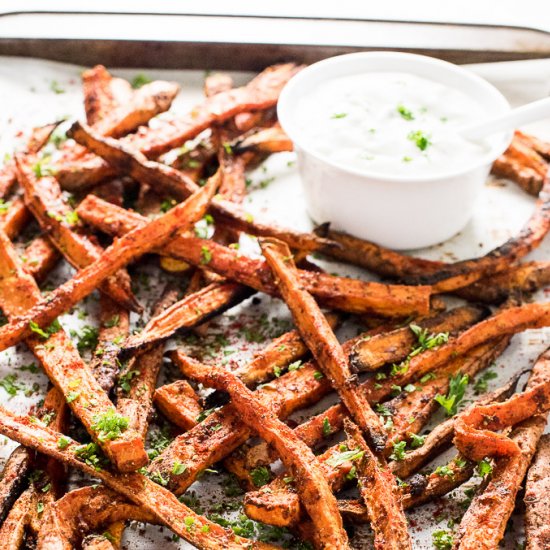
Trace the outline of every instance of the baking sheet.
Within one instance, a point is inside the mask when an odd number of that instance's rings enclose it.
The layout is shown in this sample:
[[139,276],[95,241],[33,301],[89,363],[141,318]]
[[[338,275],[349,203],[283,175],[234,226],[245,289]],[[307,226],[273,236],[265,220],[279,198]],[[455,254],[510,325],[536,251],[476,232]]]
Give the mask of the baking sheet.
[[[83,118],[80,78],[81,67],[36,60],[0,57],[0,156],[11,152],[20,141],[20,131],[61,118]],[[512,183],[490,177],[479,200],[472,220],[461,233],[445,243],[415,253],[428,258],[452,261],[484,254],[518,232],[532,211],[534,200]],[[250,299],[216,319],[206,339],[192,345],[181,335],[171,339],[167,346],[186,345],[193,352],[205,353],[204,361],[221,361],[231,367],[242,363],[265,344],[249,342],[243,336],[242,327],[258,327],[257,321],[266,313],[271,320],[266,336],[274,336],[291,324],[288,312],[280,302],[261,295],[260,304]],[[251,214],[302,230],[311,229],[311,222],[305,213],[303,196],[292,153],[280,153],[271,157],[260,167],[248,174],[252,182],[244,207]],[[550,91],[550,60],[474,65],[472,70],[492,81],[516,105],[548,95]],[[17,384],[28,390],[28,397],[21,391],[12,398],[0,387],[0,401],[11,410],[25,412],[45,394],[47,381],[44,374],[15,369],[33,363],[33,357],[22,346],[0,353],[0,382],[7,374],[18,373]],[[528,367],[550,341],[550,330],[545,329],[518,334],[496,364],[497,379],[490,381],[490,389],[498,386],[514,372]],[[438,528],[446,529],[460,514],[460,506],[444,498],[441,503],[425,506],[409,514],[415,548],[432,548],[431,533]],[[173,112],[185,112],[202,99],[203,71],[148,70],[116,70],[115,75],[131,79],[142,71],[153,79],[160,78],[179,82],[182,89],[172,108]],[[223,485],[226,475],[206,474],[188,492],[188,501],[197,498],[202,508],[212,513],[222,502],[228,509],[219,511],[231,519],[240,513],[233,506],[236,500],[225,495]],[[167,550],[191,547],[175,540],[167,529],[133,525],[125,531],[125,547],[143,549],[163,547]],[[141,282],[137,297],[149,308],[169,277],[150,262],[137,269],[136,276]],[[93,295],[72,314],[62,316],[61,322],[65,329],[78,332],[86,324],[97,325],[97,297]],[[521,540],[522,518],[514,516],[504,542],[504,548],[515,549]],[[369,279],[374,278],[359,269],[331,262],[323,262],[327,271]],[[54,287],[71,275],[70,267],[64,266],[54,271],[42,288]],[[371,548],[368,528],[360,528],[351,543],[358,548]],[[550,140],[550,120],[528,126],[526,130]],[[550,237],[528,259],[550,259]],[[14,447],[13,443],[1,436],[0,454],[3,460]],[[248,254],[259,254],[253,239],[243,238],[243,248]],[[347,323],[338,333],[342,339],[356,333],[356,327]],[[246,82],[252,74],[234,73],[236,83]],[[178,375],[167,366],[161,383]],[[548,293],[541,291],[534,297],[538,300],[548,300]],[[132,322],[140,322],[133,314]],[[296,419],[305,417],[303,411]],[[446,454],[437,463],[445,461]]]

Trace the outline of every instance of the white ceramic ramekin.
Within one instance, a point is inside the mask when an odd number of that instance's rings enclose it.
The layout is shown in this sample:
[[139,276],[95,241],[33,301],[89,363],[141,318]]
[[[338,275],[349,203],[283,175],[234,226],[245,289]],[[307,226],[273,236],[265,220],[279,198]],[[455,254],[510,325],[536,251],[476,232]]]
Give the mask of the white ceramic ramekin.
[[492,147],[486,156],[476,158],[459,170],[430,176],[381,175],[339,166],[315,152],[301,133],[296,118],[297,101],[311,92],[322,82],[338,77],[371,72],[405,72],[436,81],[459,90],[476,100],[481,105],[488,117],[511,109],[503,95],[489,83],[463,68],[434,58],[397,52],[367,52],[338,56],[313,64],[296,75],[285,87],[278,102],[278,116],[282,126],[293,142],[297,153],[299,169],[305,192],[309,214],[316,223],[330,222],[332,227],[394,249],[411,249],[430,246],[450,238],[464,227],[471,216],[476,199],[487,177],[492,163],[508,146],[512,138],[511,132],[491,138]]

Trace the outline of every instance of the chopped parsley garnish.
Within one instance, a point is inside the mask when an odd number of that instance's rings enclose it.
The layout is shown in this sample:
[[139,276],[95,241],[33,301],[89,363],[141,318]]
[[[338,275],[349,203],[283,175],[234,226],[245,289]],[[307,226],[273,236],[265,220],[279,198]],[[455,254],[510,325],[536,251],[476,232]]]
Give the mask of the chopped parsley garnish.
[[36,509],[38,514],[42,514],[44,510],[44,505],[42,501],[38,501],[36,505]]
[[131,382],[133,378],[139,375],[139,370],[132,369],[119,376],[118,386],[124,393],[128,394],[131,389]]
[[480,376],[476,381],[474,385],[474,390],[476,394],[486,393],[488,389],[488,381],[498,377],[497,373],[491,371],[487,371]]
[[114,440],[121,436],[122,432],[126,430],[129,424],[129,419],[117,413],[115,409],[109,409],[108,411],[102,414],[94,415],[93,420],[92,429],[98,433],[98,439],[103,442],[109,440]]
[[59,438],[57,442],[57,447],[62,450],[67,448],[69,446],[70,442],[71,441],[67,438],[63,436]]
[[201,258],[200,263],[203,265],[209,264],[212,259],[212,254],[208,247],[206,246],[202,246],[201,249]]
[[430,140],[428,135],[420,130],[416,130],[418,131],[413,131],[408,134],[407,138],[415,144],[421,151],[425,151],[432,143]]
[[11,205],[11,202],[6,202],[4,199],[0,198],[0,214],[2,214],[6,213]]
[[50,176],[55,175],[55,170],[48,164],[50,160],[50,156],[45,156],[34,164],[32,167],[32,169],[36,177],[39,178],[46,176]]
[[401,461],[405,458],[406,448],[406,441],[398,441],[400,442],[395,442],[393,445],[393,451],[390,456],[390,460]]
[[99,334],[98,329],[89,325],[85,325],[82,329],[78,339],[77,348],[80,353],[83,353],[84,351],[93,349],[97,346],[98,342]]
[[303,366],[303,364],[301,360],[297,360],[289,365],[288,367],[288,371],[290,372],[298,370]]
[[166,199],[161,202],[160,208],[161,212],[165,213],[169,211],[172,207],[176,205],[178,203],[173,199]]
[[56,80],[52,80],[50,84],[50,90],[52,91],[56,94],[61,94],[65,93],[66,90],[63,88],[61,86]]
[[414,159],[412,157],[408,156],[404,156],[402,159],[403,162],[410,162]]
[[154,431],[151,437],[151,447],[147,451],[150,460],[152,460],[158,456],[171,442],[172,440],[169,435],[169,428],[166,426],[161,429]]
[[456,414],[459,403],[462,401],[469,381],[468,375],[461,375],[460,373],[455,376],[450,378],[449,390],[446,396],[438,395],[434,398],[436,402],[440,404],[445,410],[448,416],[452,416]]
[[231,156],[232,154],[233,156],[233,150],[230,144],[228,143],[223,143],[222,145],[226,154]]
[[71,391],[67,394],[66,401],[68,403],[70,403],[74,401],[80,396],[80,392],[78,391]]
[[338,119],[345,118],[347,115],[347,113],[336,113],[331,116],[332,119]]
[[315,380],[320,380],[324,378],[324,374],[320,371],[315,371],[313,374]]
[[325,417],[323,420],[323,424],[322,431],[324,437],[330,436],[332,428],[329,419]]
[[442,466],[440,466],[435,469],[434,473],[439,476],[442,477],[451,477],[451,479],[454,475],[454,471],[450,466],[446,465]]
[[74,448],[75,456],[88,465],[92,467],[97,471],[100,471],[108,462],[107,458],[102,453],[99,447],[96,443],[92,442]]
[[218,408],[216,407],[212,407],[214,408],[206,409],[199,414],[196,419],[197,422],[199,423],[203,421],[204,420]]
[[411,433],[409,434],[410,440],[410,445],[412,449],[415,449],[421,447],[424,443],[426,438],[425,434],[424,436],[420,436],[416,434]]
[[61,330],[61,326],[57,318],[50,326],[45,329],[41,329],[39,325],[34,321],[29,321],[29,326],[30,330],[45,339],[48,339],[51,335],[56,333]]
[[24,389],[21,385],[17,383],[18,376],[12,373],[7,375],[2,379],[0,379],[0,385],[9,395],[13,397],[17,394],[19,390]]
[[326,464],[332,467],[336,467],[349,461],[352,462],[361,459],[364,455],[365,452],[361,450],[356,449],[354,450],[347,450],[334,455],[327,460]]
[[401,116],[404,120],[410,121],[415,119],[415,118],[411,110],[407,109],[404,105],[401,104],[397,106],[397,111]]
[[432,540],[433,546],[439,550],[452,550],[454,543],[454,538],[452,533],[448,531],[444,530],[435,530],[432,535]]
[[78,214],[75,210],[71,210],[65,214],[64,218],[63,218],[66,223],[70,225],[75,225],[79,222],[79,218]]
[[139,73],[139,74],[135,76],[131,82],[131,84],[132,88],[137,89],[138,89],[147,84],[152,82],[152,80],[144,74],[143,73]]
[[266,484],[270,482],[271,478],[271,471],[265,466],[260,466],[250,471],[250,476],[255,486],[259,488]]
[[484,477],[491,474],[493,469],[493,468],[489,460],[485,458],[480,461],[477,466],[477,469],[479,476]]
[[172,472],[173,475],[180,475],[184,473],[186,471],[187,467],[186,465],[182,463],[178,460],[176,460],[173,465]]
[[108,328],[112,328],[118,326],[120,321],[120,316],[117,314],[110,319],[104,323],[104,327]]

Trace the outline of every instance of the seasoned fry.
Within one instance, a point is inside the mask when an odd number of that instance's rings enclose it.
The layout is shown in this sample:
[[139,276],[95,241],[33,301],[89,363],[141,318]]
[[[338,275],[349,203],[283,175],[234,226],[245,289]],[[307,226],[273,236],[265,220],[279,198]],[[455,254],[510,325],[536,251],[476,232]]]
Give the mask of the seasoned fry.
[[527,474],[524,500],[526,507],[525,523],[526,535],[526,550],[535,550],[548,547],[550,543],[550,503],[547,498],[550,493],[550,435],[546,434],[540,438],[535,456]]
[[549,168],[548,164],[535,148],[528,137],[523,134],[516,132],[511,144],[505,152],[494,162],[491,172],[496,176],[510,179],[516,183],[528,193],[536,197],[540,191]]
[[132,91],[127,101],[113,105],[100,117],[94,122],[93,127],[103,135],[117,137],[126,135],[145,123],[158,114],[168,110],[179,90],[179,85],[173,82],[156,81],[144,85],[136,91]]
[[[515,426],[510,435],[511,441],[521,449],[520,453],[495,460],[491,477],[485,487],[475,496],[461,522],[455,543],[461,550],[496,549],[503,535],[509,518],[514,508],[517,492],[524,478],[546,424],[547,413],[533,416]],[[533,369],[527,385],[527,391],[550,382],[550,354],[547,349],[538,359]]]
[[32,489],[27,489],[16,502],[9,512],[0,529],[0,543],[3,548],[16,549],[22,547],[25,536],[25,529],[29,521],[32,505],[34,504],[32,492]]
[[144,345],[164,340],[173,334],[179,329],[193,327],[218,314],[247,298],[252,293],[249,289],[237,283],[227,282],[213,283],[183,298],[151,319],[142,332],[131,337],[124,344],[124,350],[136,349]]
[[[146,352],[130,359],[123,368],[118,379],[117,396],[117,409],[118,413],[129,420],[128,427],[135,430],[145,441],[147,432],[153,397],[164,351],[164,344],[160,343],[150,347]],[[169,307],[177,300],[178,294],[176,289],[167,287],[153,310],[153,315],[157,315]]]
[[[95,427],[100,419],[114,411],[113,405],[94,377],[91,371],[83,362],[66,334],[61,327],[55,327],[52,331],[36,334],[30,329],[25,335],[27,344],[40,362],[51,381],[65,397],[74,413],[82,422],[90,434],[104,450],[107,455],[121,471],[141,467],[148,461],[142,442],[132,430],[125,430],[113,439],[101,437],[101,428]],[[43,300],[35,281],[21,269],[10,241],[0,231],[0,295],[2,308],[10,319],[21,319]],[[30,316],[31,321],[36,317]]]
[[20,494],[24,486],[31,463],[31,458],[28,450],[18,445],[11,453],[4,466],[0,479],[0,524],[4,521],[11,507]]
[[49,239],[44,237],[36,237],[26,248],[22,256],[25,270],[38,282],[44,280],[48,273],[54,268],[58,261],[60,256],[56,248],[51,243]]
[[92,292],[98,284],[135,258],[190,227],[203,216],[209,201],[214,193],[217,185],[217,178],[212,178],[208,184],[182,204],[169,211],[161,217],[115,241],[96,261],[77,273],[71,280],[57,288],[48,296],[48,300],[42,300],[20,317],[0,329],[0,349],[5,349],[31,334],[30,322],[36,323],[40,327],[47,327],[63,312]]
[[85,534],[104,527],[112,522],[131,520],[152,523],[158,522],[157,517],[141,507],[130,503],[114,491],[104,486],[88,486],[69,492],[49,507],[43,518],[37,544],[37,550],[71,549],[77,547]]
[[530,218],[518,235],[510,239],[484,256],[479,258],[457,262],[432,274],[416,277],[415,282],[422,284],[431,284],[438,292],[447,292],[462,288],[482,278],[507,269],[509,265],[517,261],[539,245],[550,229],[550,177],[547,177],[538,196],[534,211]]
[[208,386],[229,392],[231,403],[235,407],[244,423],[276,449],[286,466],[292,474],[301,500],[317,530],[319,546],[323,548],[348,548],[348,541],[337,506],[336,500],[310,448],[301,441],[288,426],[280,421],[268,406],[264,405],[249,389],[232,374],[222,369],[207,367],[196,373],[198,381]]
[[278,123],[273,126],[253,133],[244,137],[244,139],[238,139],[232,148],[235,153],[242,153],[252,151],[256,153],[273,153],[293,150],[293,144]]
[[[206,550],[231,549],[242,549],[242,548],[267,550],[275,548],[267,543],[254,542],[236,535],[232,531],[227,530],[199,515],[179,501],[167,490],[140,473],[134,472],[123,474],[115,474],[100,465],[94,467],[81,458],[83,446],[70,438],[48,428],[32,422],[27,418],[19,417],[0,406],[0,433],[24,445],[81,470],[94,478],[98,478],[111,488],[156,517],[159,523],[166,525],[178,535],[198,548]],[[67,443],[63,449],[59,448],[58,441],[63,437]],[[189,529],[190,524],[194,527]]]
[[485,456],[496,457],[502,457],[515,456],[521,454],[521,448],[510,438],[503,434],[496,433],[496,430],[515,425],[533,416],[547,411],[550,407],[550,379],[530,388],[524,392],[513,396],[505,402],[496,404],[478,405],[460,414],[455,424],[455,431],[454,444],[460,450],[462,454],[473,460],[482,460]]
[[352,416],[366,433],[371,444],[378,453],[385,445],[386,435],[378,417],[372,410],[364,395],[359,389],[359,379],[351,373],[348,361],[339,343],[311,295],[302,289],[288,246],[274,240],[261,239],[260,243],[264,256],[274,275],[276,283],[284,299],[292,314],[297,327],[320,367],[340,396],[344,404]]
[[[418,337],[408,325],[388,333],[384,333],[359,342],[353,349],[350,355],[350,368],[355,372],[375,370],[387,363],[396,363],[406,358],[418,342]],[[464,306],[415,322],[412,326],[424,329],[427,334],[445,333],[453,335],[479,321],[489,313],[486,309],[472,306]]]
[[117,357],[123,342],[127,337],[129,333],[129,314],[127,310],[121,307],[105,295],[101,295],[100,300],[99,323],[98,338],[97,345],[89,366],[95,377],[104,391],[109,393],[114,386],[119,370],[119,366]]
[[329,224],[322,224],[315,229],[315,233],[330,240],[338,243],[341,247],[322,248],[318,251],[334,258],[360,266],[384,276],[400,279],[406,276],[420,275],[424,273],[431,273],[447,265],[442,262],[437,262],[414,257],[391,250],[370,242],[344,233],[331,230]]
[[10,239],[18,235],[26,225],[32,217],[23,200],[19,197],[16,197],[4,204],[5,208],[4,207],[0,213],[0,222],[3,230]]
[[[373,311],[387,316],[427,315],[430,310],[430,287],[414,287],[367,282],[315,272],[299,270],[300,277],[306,289],[314,295],[325,306],[357,313],[369,312]],[[163,252],[201,267],[205,265],[205,248],[208,252],[208,268],[225,277],[236,281],[268,294],[277,295],[277,289],[269,269],[264,262],[241,255],[239,251],[226,247],[214,242],[194,237],[179,237],[163,247]],[[128,212],[89,194],[77,210],[80,218],[108,233],[122,235],[136,228],[143,227],[148,220],[135,213]]]
[[486,279],[481,279],[477,282],[464,288],[458,290],[456,294],[470,301],[475,301],[494,304],[499,304],[503,302],[515,293],[529,294],[547,286],[550,284],[550,262],[538,262],[532,261],[512,267],[507,271],[498,273],[491,277]]
[[119,78],[114,78],[103,65],[96,65],[90,69],[83,71],[81,76],[84,101],[84,107],[87,122],[92,126],[101,121],[107,119],[113,111],[129,102],[132,96],[132,89],[130,84],[126,80]]
[[[39,223],[43,231],[47,233],[51,241],[65,258],[76,268],[84,268],[97,261],[102,251],[85,236],[75,232],[74,213],[63,201],[61,190],[53,177],[37,178],[31,167],[32,158],[24,158],[17,156],[16,160],[18,173],[18,179],[25,192],[25,202]],[[106,280],[102,285],[102,290],[116,301],[129,309],[139,311],[140,308],[131,292],[129,276],[122,270]]]
[[[147,160],[145,156],[126,147],[119,141],[108,138],[104,138],[85,125],[77,122],[70,129],[68,133],[71,137],[105,159],[121,173],[126,174],[143,183],[150,185],[152,189],[163,192],[178,199],[183,199],[197,190],[198,186],[195,182],[177,170],[160,163]],[[321,245],[328,248],[335,245],[329,241],[310,233],[301,233],[288,229],[279,227],[272,224],[268,225],[256,221],[242,210],[239,206],[221,198],[212,203],[211,210],[216,220],[234,230],[256,235],[267,235],[274,236],[286,242],[291,246],[303,250],[315,250]]]
[[378,550],[399,550],[412,548],[411,542],[407,528],[407,523],[401,503],[401,497],[398,490],[396,480],[388,469],[382,468],[377,459],[369,448],[364,440],[358,427],[347,419],[344,426],[349,441],[353,441],[357,447],[365,454],[357,462],[358,481],[360,493],[366,506],[371,526],[374,532],[374,547]]
[[178,380],[178,381],[162,386],[156,389],[154,395],[154,403],[164,415],[173,423],[186,431],[192,429],[197,423],[197,419],[203,411],[203,409],[199,402],[198,395],[188,382],[184,380]]
[[398,373],[379,383],[372,379],[366,382],[366,390],[370,400],[377,402],[390,393],[392,384],[402,386],[421,377],[427,373],[432,372],[447,362],[451,358],[462,355],[470,349],[500,336],[508,335],[523,331],[530,328],[539,328],[550,324],[550,303],[534,303],[521,306],[507,308],[473,326],[454,339],[434,350],[428,350],[412,358],[404,368],[400,368]]

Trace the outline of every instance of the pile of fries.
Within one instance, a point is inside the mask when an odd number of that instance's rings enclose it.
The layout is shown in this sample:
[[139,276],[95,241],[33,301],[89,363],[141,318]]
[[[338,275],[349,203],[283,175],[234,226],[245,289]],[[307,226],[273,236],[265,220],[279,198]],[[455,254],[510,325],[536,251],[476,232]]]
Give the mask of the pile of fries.
[[[27,546],[45,550],[76,548],[119,549],[127,522],[136,521],[164,526],[199,549],[276,548],[278,535],[257,540],[218,517],[201,514],[188,503],[189,487],[206,471],[218,466],[230,473],[244,491],[243,510],[250,519],[284,529],[300,548],[350,549],[349,524],[369,523],[376,549],[412,549],[406,510],[446,495],[477,475],[482,478],[456,530],[433,533],[437,548],[497,549],[524,482],[527,549],[542,549],[550,546],[550,509],[548,505],[550,439],[542,436],[550,407],[550,348],[536,360],[524,391],[515,391],[518,379],[528,365],[517,362],[517,376],[493,392],[484,391],[469,407],[459,407],[468,383],[496,360],[516,333],[550,326],[550,303],[529,302],[530,294],[550,283],[550,262],[521,260],[544,240],[550,228],[550,145],[518,132],[510,149],[495,163],[494,172],[513,180],[538,198],[532,216],[519,234],[481,258],[445,263],[406,256],[320,225],[313,233],[299,232],[247,215],[241,204],[247,193],[247,171],[275,152],[291,151],[293,146],[277,122],[275,109],[281,88],[301,67],[284,63],[264,70],[245,86],[236,88],[225,73],[206,76],[204,101],[184,116],[167,113],[178,91],[177,84],[157,80],[135,89],[100,65],[82,73],[86,122],[75,122],[60,140],[56,124],[34,129],[25,147],[5,163],[0,175],[0,307],[7,320],[0,328],[0,351],[24,343],[35,356],[51,383],[41,406],[23,417],[0,407],[0,433],[19,444],[6,462],[0,483],[0,547],[13,549]],[[165,353],[167,339],[186,333],[201,342],[214,318],[260,292],[284,301],[296,328],[278,335],[247,363],[236,365],[202,361],[182,345]],[[131,332],[130,316],[144,314],[132,288],[136,265],[154,259],[158,277],[186,282],[185,293],[168,284],[145,325]],[[95,292],[100,291],[95,351],[88,361],[57,320]],[[318,255],[364,268],[384,281],[370,282],[328,274],[312,261]],[[178,436],[152,455],[145,452],[152,422],[168,424]],[[39,286],[61,261],[75,268],[72,277],[44,294]],[[332,405],[296,425],[288,417],[332,394]],[[361,322],[366,330],[342,344],[333,331],[350,318]],[[454,444],[457,453],[449,463],[428,473],[420,469]],[[243,254],[238,243],[245,234],[256,238],[263,257]],[[22,251],[13,244],[32,221],[40,228]],[[84,472],[87,485],[68,491],[67,470]],[[159,385],[167,364],[179,369],[178,380]],[[448,418],[421,436],[434,414],[443,408]],[[443,294],[461,298],[464,304],[447,310]],[[357,487],[355,498],[341,498],[341,490]],[[45,155],[54,135],[56,151]]]

